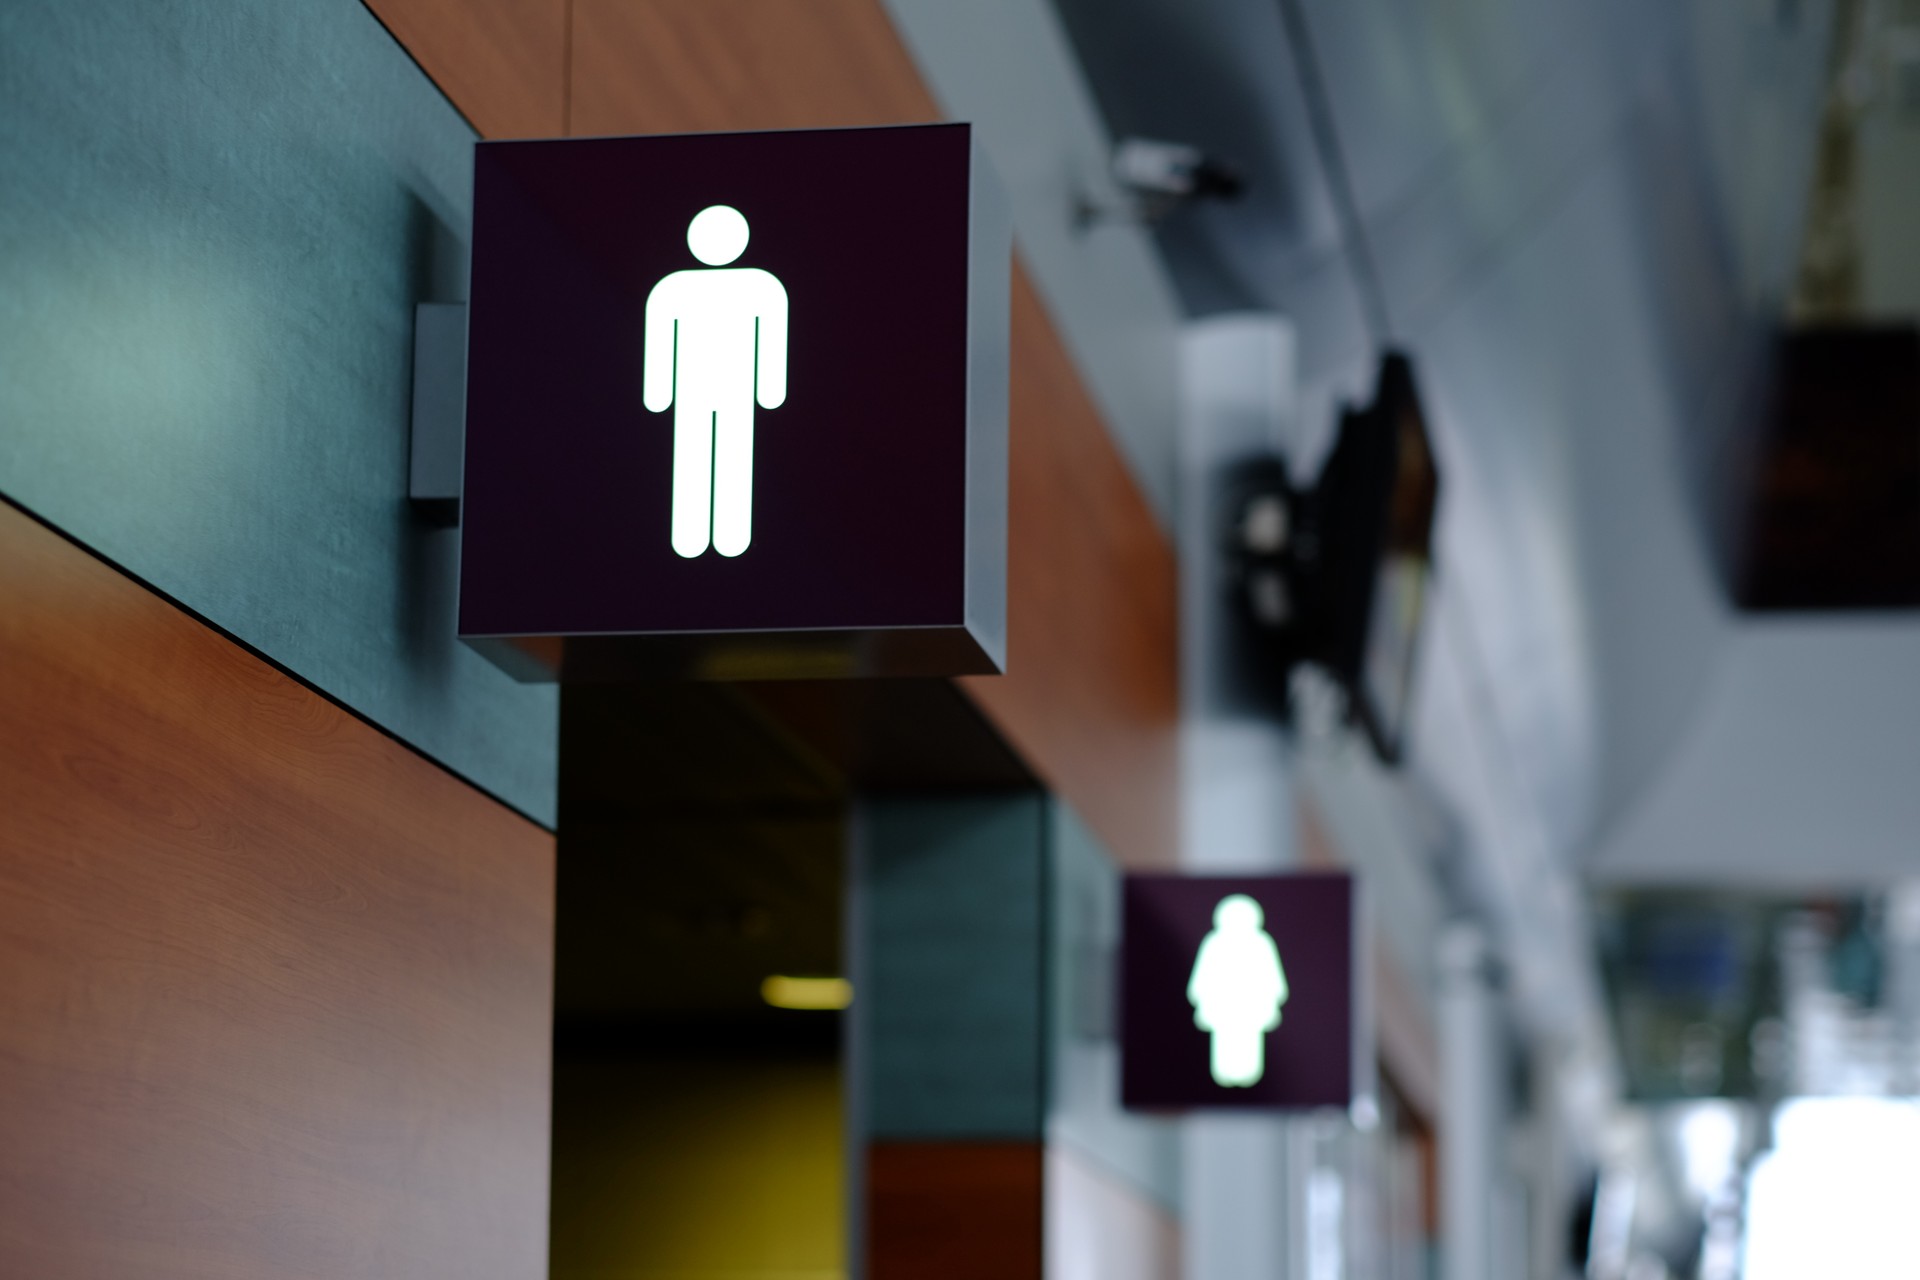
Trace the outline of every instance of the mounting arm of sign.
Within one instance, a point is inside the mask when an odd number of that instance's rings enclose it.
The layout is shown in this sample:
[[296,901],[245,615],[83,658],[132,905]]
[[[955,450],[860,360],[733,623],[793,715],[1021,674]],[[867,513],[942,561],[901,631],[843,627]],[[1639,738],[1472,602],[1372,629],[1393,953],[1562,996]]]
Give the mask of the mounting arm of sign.
[[457,527],[460,517],[465,429],[467,306],[462,303],[423,303],[416,305],[408,497],[418,518],[438,527]]

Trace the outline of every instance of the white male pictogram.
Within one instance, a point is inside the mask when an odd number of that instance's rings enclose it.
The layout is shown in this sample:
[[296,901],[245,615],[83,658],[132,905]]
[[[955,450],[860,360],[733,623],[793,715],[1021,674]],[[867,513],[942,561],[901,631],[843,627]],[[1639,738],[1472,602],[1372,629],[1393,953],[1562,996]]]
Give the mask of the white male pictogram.
[[750,232],[745,218],[730,206],[713,205],[695,215],[686,238],[693,255],[710,269],[681,269],[660,280],[649,293],[645,314],[643,401],[649,412],[675,409],[671,527],[671,546],[688,559],[703,554],[710,544],[723,556],[737,556],[748,548],[752,531],[754,405],[773,410],[785,401],[787,382],[788,298],[779,278],[759,268],[728,268],[745,250]]
[[1222,899],[1213,912],[1214,927],[1201,942],[1187,990],[1188,1001],[1195,1007],[1195,1025],[1211,1033],[1211,1073],[1217,1085],[1247,1088],[1264,1076],[1265,1034],[1281,1024],[1281,1008],[1290,993],[1275,941],[1264,929],[1261,907],[1248,895],[1234,894]]

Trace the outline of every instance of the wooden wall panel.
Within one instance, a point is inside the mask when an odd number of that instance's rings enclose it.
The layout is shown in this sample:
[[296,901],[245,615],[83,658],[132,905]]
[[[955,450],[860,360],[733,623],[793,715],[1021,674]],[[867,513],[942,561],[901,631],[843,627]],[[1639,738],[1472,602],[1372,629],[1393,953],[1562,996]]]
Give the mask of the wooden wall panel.
[[876,125],[936,121],[939,113],[878,0],[600,0],[574,0],[571,133],[582,135]]
[[532,1280],[545,1274],[553,849],[547,833],[350,715],[18,512],[0,503],[0,1275],[97,1280],[257,1280],[389,1276]]
[[[1075,807],[1123,861],[1138,868],[1171,864],[1177,837],[1177,635],[1175,559],[1025,272],[1016,266],[1013,310],[1009,675],[964,681],[964,688],[1041,777]],[[901,123],[936,119],[937,107],[879,0],[572,0],[571,133],[602,134]],[[511,47],[471,48],[485,33],[480,24],[441,23],[407,36],[417,57],[474,120],[490,118],[490,80],[442,75],[441,67],[514,56]],[[484,6],[492,0],[371,0],[379,14],[431,4]]]
[[1178,702],[1176,566],[1172,547],[1162,535],[1025,274],[1016,271],[1013,294],[1008,671],[1003,677],[967,678],[960,683],[1040,773],[1127,866],[1138,869],[1173,865],[1177,855]]
[[567,132],[569,0],[369,0],[368,6],[482,136],[492,138],[559,136]]
[[868,1276],[873,1280],[1038,1280],[1043,1271],[1043,1171],[1045,1155],[1042,1143],[891,1142],[870,1145],[867,1155]]

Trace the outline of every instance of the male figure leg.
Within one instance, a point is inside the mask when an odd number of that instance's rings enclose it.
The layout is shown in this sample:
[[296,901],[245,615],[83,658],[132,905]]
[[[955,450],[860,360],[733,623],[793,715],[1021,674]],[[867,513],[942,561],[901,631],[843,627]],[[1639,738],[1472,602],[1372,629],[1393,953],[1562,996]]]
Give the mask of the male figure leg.
[[675,403],[671,540],[675,552],[688,559],[704,554],[709,544],[712,523],[713,449],[716,415],[708,407]]
[[715,415],[715,439],[712,530],[714,548],[724,556],[737,556],[746,550],[751,540],[752,524],[754,417],[752,400],[746,400],[723,407]]

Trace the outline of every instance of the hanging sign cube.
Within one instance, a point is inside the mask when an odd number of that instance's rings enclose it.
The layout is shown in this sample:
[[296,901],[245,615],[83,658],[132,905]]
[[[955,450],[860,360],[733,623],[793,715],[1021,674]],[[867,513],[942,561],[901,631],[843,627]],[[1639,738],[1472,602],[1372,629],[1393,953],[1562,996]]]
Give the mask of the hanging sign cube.
[[1349,874],[1316,872],[1265,876],[1138,875],[1125,880],[1119,991],[1123,1105],[1142,1110],[1345,1108],[1356,1099],[1365,1071],[1367,1017],[1360,1004],[1365,984],[1358,980],[1355,883]]
[[963,125],[478,143],[476,154],[459,607],[460,634],[522,678],[761,678],[998,672],[1004,651],[1010,225],[969,126]]

